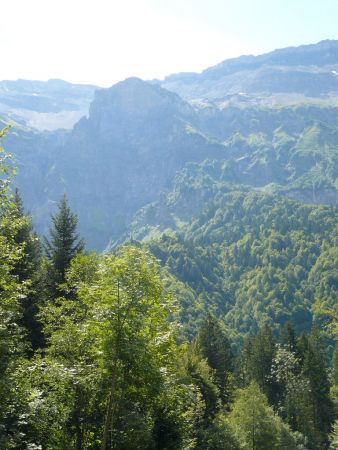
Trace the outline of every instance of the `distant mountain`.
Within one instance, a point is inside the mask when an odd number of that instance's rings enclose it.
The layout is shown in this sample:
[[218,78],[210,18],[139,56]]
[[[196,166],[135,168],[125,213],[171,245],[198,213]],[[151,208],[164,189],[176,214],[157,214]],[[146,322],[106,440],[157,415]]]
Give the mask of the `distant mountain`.
[[[338,204],[338,108],[332,100],[338,95],[338,87],[312,102],[313,97],[292,105],[269,106],[260,104],[263,96],[275,96],[275,90],[267,94],[252,93],[253,104],[212,99],[189,101],[155,83],[130,78],[107,89],[74,86],[58,81],[51,81],[40,86],[41,96],[33,95],[38,86],[23,83],[16,96],[13,88],[6,101],[35,114],[57,114],[69,108],[75,111],[78,104],[94,96],[88,112],[69,130],[54,129],[42,132],[23,125],[14,126],[5,142],[6,147],[15,154],[18,171],[17,181],[27,207],[32,213],[39,233],[46,233],[49,217],[62,193],[67,192],[72,207],[79,216],[80,230],[91,248],[104,249],[108,242],[121,242],[127,233],[142,237],[158,231],[156,222],[163,212],[166,218],[162,224],[171,228],[176,224],[189,222],[200,211],[202,206],[219,194],[233,190],[251,190],[282,194],[307,203]],[[302,71],[311,71],[317,76],[320,68],[326,72],[331,63],[332,74],[337,48],[337,42],[326,41],[317,45],[281,50],[259,57],[245,57],[223,63],[218,66],[193,77],[201,80],[195,85],[207,90],[218,77],[234,75],[233,81],[237,80],[238,70],[260,70],[268,65],[274,70],[289,62],[283,69],[284,73],[298,69],[297,61],[302,63]],[[262,86],[277,83],[273,72]],[[286,104],[290,101],[287,93],[278,92]],[[190,87],[189,76],[177,75]]]
[[3,121],[12,121],[17,122],[22,125],[40,130],[53,130],[59,128],[65,128],[70,129],[80,118],[88,113],[90,103],[93,99],[96,86],[88,85],[73,84],[60,80],[54,79],[46,82],[38,81],[19,80],[15,81],[0,81],[0,115]]
[[[41,218],[39,230],[46,233],[46,223],[49,219],[46,211],[51,210],[63,192],[67,192],[74,210],[80,214],[80,228],[90,245],[102,249],[109,240],[118,238],[124,230],[128,221],[141,206],[158,198],[161,192],[168,189],[177,171],[190,161],[201,162],[207,158],[218,159],[223,158],[224,146],[211,140],[201,134],[192,132],[190,122],[196,115],[194,109],[177,95],[168,91],[135,78],[131,78],[108,89],[103,89],[96,92],[94,101],[91,105],[88,118],[82,118],[71,132],[58,134],[58,139],[54,138],[54,145],[50,143],[51,132],[33,136],[21,131],[6,138],[6,146],[15,152],[19,167],[18,184],[23,187],[23,198],[35,217]],[[29,154],[27,150],[35,139],[37,151]],[[36,159],[38,148],[45,146],[45,155]],[[33,173],[35,189],[30,189],[28,185]]]
[[[338,177],[338,127],[332,127],[317,121],[303,122],[303,127],[298,130],[287,126],[287,117],[289,112],[299,126],[304,118],[311,115],[308,110],[300,108],[291,112],[284,109],[278,112],[280,123],[284,123],[284,127],[276,125],[276,117],[272,117],[270,122],[271,126],[270,132],[253,132],[248,131],[246,135],[236,132],[223,142],[225,158],[218,160],[207,160],[202,163],[190,163],[177,173],[170,189],[157,200],[141,208],[131,221],[123,238],[143,239],[147,240],[160,235],[168,229],[181,230],[195,217],[199,216],[204,209],[225,193],[236,190],[282,194],[305,203],[338,205],[337,181]],[[256,129],[262,129],[266,117],[256,114],[255,125]],[[317,113],[322,110],[314,109]],[[333,114],[337,117],[338,111]]]
[[204,70],[201,74],[193,73],[181,73],[169,76],[159,83],[162,87],[175,92],[187,99],[206,99],[216,101],[224,106],[230,103],[245,105],[259,104],[272,105],[284,105],[304,102],[338,104],[338,41],[328,40],[316,44],[281,49],[259,56],[247,56],[226,60],[215,66]]

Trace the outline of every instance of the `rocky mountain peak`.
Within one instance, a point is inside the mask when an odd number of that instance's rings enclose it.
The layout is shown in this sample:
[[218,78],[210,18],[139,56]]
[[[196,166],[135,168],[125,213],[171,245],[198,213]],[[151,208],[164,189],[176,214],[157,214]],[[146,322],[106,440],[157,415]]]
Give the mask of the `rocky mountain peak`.
[[89,119],[94,119],[103,114],[108,118],[110,115],[110,118],[118,121],[124,118],[143,119],[165,114],[172,114],[178,110],[187,112],[190,108],[178,95],[159,86],[142,80],[136,77],[132,77],[118,83],[109,88],[96,91],[95,97],[90,109]]

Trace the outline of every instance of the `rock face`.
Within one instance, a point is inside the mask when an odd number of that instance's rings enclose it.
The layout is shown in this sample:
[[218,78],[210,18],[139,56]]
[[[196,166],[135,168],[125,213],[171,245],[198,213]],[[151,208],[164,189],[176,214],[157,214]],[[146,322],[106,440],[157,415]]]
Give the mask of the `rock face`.
[[[337,204],[338,152],[338,108],[325,95],[321,97],[322,105],[307,101],[301,104],[275,107],[237,103],[227,104],[216,101],[190,102],[152,82],[146,82],[136,78],[130,78],[107,89],[83,91],[94,95],[88,114],[80,119],[71,130],[56,130],[45,132],[19,127],[13,128],[5,143],[6,148],[15,154],[18,171],[17,181],[28,209],[33,215],[38,232],[47,233],[50,214],[63,192],[68,194],[72,208],[79,216],[80,231],[90,246],[102,250],[110,240],[115,241],[123,236],[137,211],[150,203],[160,201],[162,214],[166,217],[165,224],[188,220],[201,209],[199,203],[208,201],[220,191],[250,189],[283,194],[306,203],[320,203]],[[337,55],[337,42],[325,42],[318,45],[283,50],[259,57],[245,57],[223,63],[201,75],[189,74],[175,77],[188,85],[206,75],[208,82],[197,82],[202,89],[206,88],[220,76],[235,76],[239,67],[244,70],[266,70],[267,60],[271,67],[280,69],[280,63],[289,64],[288,69],[283,68],[284,73],[294,70],[299,61],[317,76],[319,68],[333,64]],[[61,89],[72,90],[70,85],[57,82],[55,88],[59,101],[53,104],[42,101],[32,109],[43,111],[55,111],[73,102],[78,94],[62,99]],[[138,214],[143,227],[149,218],[155,230],[157,212],[152,219],[155,209],[149,208],[146,214]],[[276,83],[273,72],[263,85]],[[15,101],[22,106],[25,100],[19,96]],[[338,96],[338,89],[330,97]],[[254,94],[259,103],[261,97]]]
[[[71,132],[64,134],[58,145],[48,149],[48,157],[44,157],[47,168],[43,171],[38,168],[39,160],[32,161],[33,168],[27,165],[27,153],[16,152],[21,163],[20,173],[38,172],[40,179],[33,199],[24,187],[23,196],[30,210],[39,217],[53,206],[63,191],[67,192],[72,206],[80,215],[80,228],[91,246],[103,248],[110,238],[115,239],[120,235],[129,219],[141,206],[158,198],[161,192],[167,189],[176,173],[188,161],[200,162],[208,158],[219,159],[224,158],[224,146],[210,141],[201,134],[192,132],[189,120],[194,120],[196,114],[193,108],[175,94],[140,80],[133,78],[117,84],[111,88],[98,91],[90,108],[89,117],[81,119]],[[18,148],[24,137],[23,133],[8,140],[8,146]],[[18,176],[20,186],[26,186],[26,176]],[[40,146],[48,145],[48,134],[45,133]],[[46,232],[46,220],[40,224],[40,231]],[[34,206],[38,197],[39,207]]]
[[167,188],[175,174],[187,161],[202,161],[207,158],[221,158],[224,150],[221,145],[209,143],[204,137],[187,132],[188,119],[194,115],[193,109],[176,95],[137,79],[130,79],[109,89],[98,92],[91,106],[88,119],[82,119],[74,128],[63,148],[58,153],[56,174],[65,180],[65,186],[74,206],[80,211],[86,203],[88,214],[82,220],[86,236],[104,246],[108,239],[117,237],[124,228],[126,222],[139,207],[157,198],[161,191]]

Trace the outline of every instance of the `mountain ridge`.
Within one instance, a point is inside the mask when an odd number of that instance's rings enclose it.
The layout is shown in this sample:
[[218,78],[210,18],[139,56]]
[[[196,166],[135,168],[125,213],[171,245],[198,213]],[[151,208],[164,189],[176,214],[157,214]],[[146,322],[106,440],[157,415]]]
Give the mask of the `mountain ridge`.
[[[212,99],[204,102],[192,101],[155,83],[131,77],[108,88],[92,91],[93,99],[87,113],[69,130],[57,130],[41,133],[23,126],[15,128],[6,139],[5,144],[15,154],[19,170],[17,182],[22,191],[25,203],[36,219],[39,233],[46,234],[49,214],[63,193],[67,193],[73,208],[79,216],[80,230],[87,240],[89,247],[104,248],[110,240],[117,241],[124,235],[138,210],[186,185],[181,171],[192,171],[187,176],[196,187],[201,180],[207,192],[215,192],[219,189],[249,189],[282,194],[305,202],[336,204],[338,199],[337,188],[338,108],[323,97],[322,104],[303,102],[292,105],[260,105],[261,96],[257,95],[257,103],[228,100],[220,102]],[[328,42],[320,48],[315,45],[311,48],[323,51],[323,46],[333,44]],[[177,179],[183,181],[182,187],[175,185]],[[188,197],[184,201],[189,212]],[[55,81],[57,88],[62,82]]]
[[[240,108],[220,109],[216,107],[201,108],[194,106],[174,93],[160,87],[136,78],[130,78],[111,87],[97,91],[90,107],[88,117],[83,117],[71,130],[56,138],[57,133],[40,135],[39,151],[40,159],[34,158],[32,151],[26,153],[20,145],[34,145],[34,136],[27,134],[24,141],[22,132],[8,140],[20,160],[18,184],[24,186],[23,195],[25,202],[36,217],[46,217],[46,211],[51,211],[61,195],[66,192],[80,220],[80,229],[92,247],[104,248],[110,240],[118,240],[124,233],[137,210],[158,199],[162,193],[169,192],[177,173],[192,163],[201,164],[207,160],[211,161],[220,177],[218,183],[234,186],[245,185],[255,189],[266,189],[301,198],[309,202],[320,200],[336,203],[337,158],[336,145],[338,141],[338,108],[307,107],[272,109],[248,109],[244,111]],[[35,196],[29,190],[29,181],[34,172]],[[40,222],[39,231],[46,234],[47,218]],[[325,152],[321,154],[321,142],[325,143]],[[43,154],[43,145],[49,147]],[[313,125],[322,122],[327,126]],[[55,140],[55,146],[51,140],[52,135]]]
[[[277,104],[279,103],[290,104],[302,101],[306,101],[314,103],[322,101],[337,103],[337,95],[331,96],[332,92],[336,92],[338,88],[338,40],[326,40],[318,43],[275,50],[258,56],[246,55],[226,60],[199,73],[186,73],[170,75],[162,80],[155,80],[162,86],[173,91],[190,100],[196,99],[225,100],[229,96],[233,102],[244,104],[257,103]],[[289,98],[283,100],[279,94],[288,94]],[[259,94],[259,98],[253,98]],[[241,97],[236,99],[236,95]]]

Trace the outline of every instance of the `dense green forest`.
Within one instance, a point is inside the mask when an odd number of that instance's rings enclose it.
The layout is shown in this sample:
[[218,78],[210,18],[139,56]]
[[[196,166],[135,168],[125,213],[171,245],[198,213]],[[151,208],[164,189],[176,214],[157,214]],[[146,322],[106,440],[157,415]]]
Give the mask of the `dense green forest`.
[[[304,205],[282,197],[251,192],[229,192],[208,199],[207,205],[197,217],[177,231],[167,230],[157,238],[153,238],[148,245],[151,251],[175,278],[172,282],[182,300],[182,319],[193,327],[206,310],[210,310],[218,317],[222,316],[229,327],[238,333],[254,332],[266,322],[273,328],[290,320],[299,332],[309,332],[313,322],[319,325],[322,321],[313,319],[312,306],[318,298],[328,309],[337,302],[337,224],[338,215],[335,207],[313,206]],[[176,280],[184,282],[183,292],[181,292]]]
[[276,196],[252,192],[222,192],[181,230],[173,229],[145,243],[130,242],[102,255],[85,251],[85,244],[77,232],[77,219],[71,210],[66,197],[60,199],[57,212],[50,218],[50,235],[43,239],[35,234],[18,192],[13,189],[14,172],[9,155],[1,147],[0,160],[1,181],[0,191],[0,448],[22,450],[148,449],[317,450],[338,448],[338,347],[334,348],[337,326],[337,211],[332,207],[307,206]]

